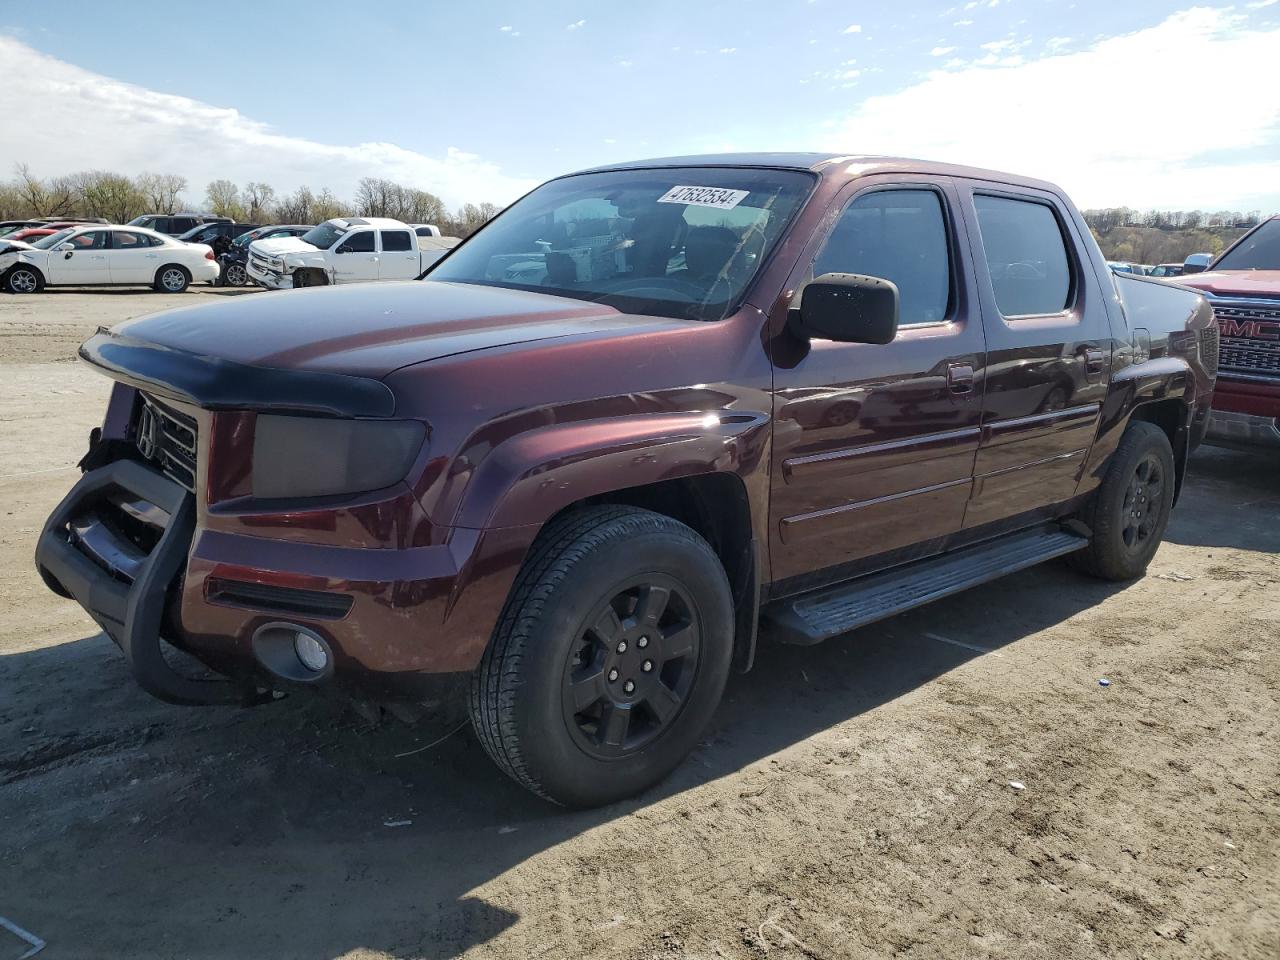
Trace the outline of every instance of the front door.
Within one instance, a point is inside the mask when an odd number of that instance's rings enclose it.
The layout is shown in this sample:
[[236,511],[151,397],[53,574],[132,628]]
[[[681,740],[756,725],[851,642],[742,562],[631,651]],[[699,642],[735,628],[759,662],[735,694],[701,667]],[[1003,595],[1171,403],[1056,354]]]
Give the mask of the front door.
[[961,530],[979,437],[984,341],[955,191],[946,179],[865,178],[841,196],[831,230],[799,264],[788,285],[798,290],[807,279],[832,271],[889,278],[900,292],[900,327],[896,340],[887,346],[814,340],[806,345],[786,335],[774,343],[775,389],[771,506],[773,579],[802,586],[937,552],[947,536]]
[[416,236],[411,230],[379,230],[381,248],[379,264],[379,278],[385,280],[408,280],[415,279],[421,271],[421,262],[416,241]]
[[1034,511],[1047,510],[1073,496],[1097,429],[1111,364],[1112,342],[1108,317],[1091,264],[1077,255],[1083,241],[1062,200],[1050,192],[1030,190],[1011,192],[975,181],[958,183],[973,242],[988,352],[981,443],[976,462],[974,494],[964,522],[967,529],[1015,519]]
[[379,279],[378,266],[378,255],[375,248],[375,231],[370,229],[347,234],[336,247],[333,262],[334,282],[339,283],[370,281]]
[[57,285],[75,285],[106,284],[110,282],[108,255],[110,230],[92,230],[79,233],[68,239],[74,249],[68,251],[56,250],[50,251],[48,282]]

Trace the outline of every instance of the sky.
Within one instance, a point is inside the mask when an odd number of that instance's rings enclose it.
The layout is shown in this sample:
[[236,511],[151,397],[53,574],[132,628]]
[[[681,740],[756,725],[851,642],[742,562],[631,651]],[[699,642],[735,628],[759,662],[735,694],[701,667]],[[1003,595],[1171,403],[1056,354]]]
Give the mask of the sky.
[[1257,0],[1214,6],[1156,0],[942,0],[938,2],[852,3],[835,0],[541,0],[537,3],[360,3],[313,0],[297,7],[223,0],[215,5],[137,0],[125,4],[65,0],[59,3],[0,3],[0,65],[7,116],[0,128],[0,178],[24,161],[40,176],[90,169],[182,173],[197,207],[210,179],[265,180],[284,193],[304,184],[350,197],[360,176],[382,176],[437,193],[448,203],[509,202],[543,180],[575,169],[644,157],[742,150],[814,150],[918,157],[991,167],[1056,181],[1083,207],[1280,211],[1280,0]]

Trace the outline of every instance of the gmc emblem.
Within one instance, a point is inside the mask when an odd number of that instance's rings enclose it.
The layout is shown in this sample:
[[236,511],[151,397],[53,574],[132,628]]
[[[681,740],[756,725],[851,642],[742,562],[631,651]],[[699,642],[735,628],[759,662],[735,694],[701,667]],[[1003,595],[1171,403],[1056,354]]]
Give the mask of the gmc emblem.
[[1238,337],[1274,341],[1280,340],[1280,322],[1253,320],[1222,319],[1218,321],[1221,335],[1225,337]]

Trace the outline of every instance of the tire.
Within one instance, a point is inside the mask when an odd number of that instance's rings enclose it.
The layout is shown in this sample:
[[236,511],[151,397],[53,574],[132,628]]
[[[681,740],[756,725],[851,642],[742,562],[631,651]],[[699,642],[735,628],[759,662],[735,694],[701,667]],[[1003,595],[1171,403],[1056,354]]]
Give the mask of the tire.
[[1129,423],[1114,454],[1102,483],[1083,518],[1092,531],[1089,547],[1072,556],[1072,565],[1091,575],[1111,581],[1131,580],[1144,574],[1164,535],[1173,502],[1176,467],[1170,442],[1163,430],[1151,423],[1139,421]]
[[4,277],[4,287],[9,293],[17,294],[38,293],[44,289],[45,281],[39,270],[24,264],[19,264],[8,270]]
[[159,293],[182,293],[186,291],[191,281],[191,273],[184,267],[177,264],[167,264],[157,270],[153,284],[153,288]]
[[227,286],[239,287],[244,285],[249,281],[245,267],[241,264],[237,263],[231,263],[225,268],[222,275],[222,285]]
[[[710,546],[692,529],[666,516],[630,507],[601,506],[576,510],[552,522],[539,535],[517,577],[488,648],[471,681],[470,710],[474,728],[487,753],[507,775],[539,796],[566,806],[591,807],[629,797],[659,782],[690,753],[720,700],[730,668],[735,621],[727,575]],[[643,617],[645,610],[658,612],[657,621]]]

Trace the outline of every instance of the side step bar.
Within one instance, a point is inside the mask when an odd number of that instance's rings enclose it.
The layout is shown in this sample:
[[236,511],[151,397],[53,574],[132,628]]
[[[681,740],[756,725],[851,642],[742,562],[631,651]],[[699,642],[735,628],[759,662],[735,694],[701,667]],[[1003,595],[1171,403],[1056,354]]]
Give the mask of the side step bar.
[[811,645],[855,629],[1085,547],[1089,539],[1058,528],[1040,529],[1007,535],[951,553],[913,563],[781,601],[762,611],[763,624],[776,641],[798,645]]

